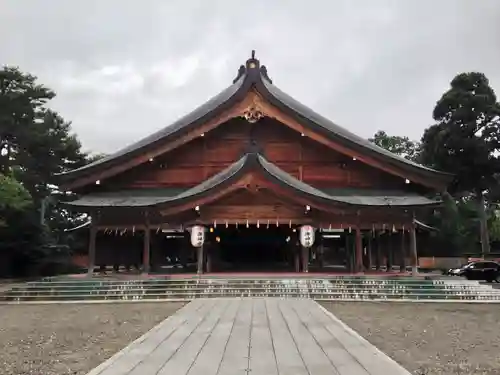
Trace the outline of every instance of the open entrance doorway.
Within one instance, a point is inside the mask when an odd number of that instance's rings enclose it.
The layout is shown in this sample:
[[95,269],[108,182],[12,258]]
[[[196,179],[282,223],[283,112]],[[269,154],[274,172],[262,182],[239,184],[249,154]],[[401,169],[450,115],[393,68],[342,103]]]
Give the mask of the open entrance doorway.
[[262,225],[259,227],[255,225],[242,225],[238,226],[231,226],[227,228],[215,228],[211,234],[212,242],[214,245],[212,249],[215,262],[214,267],[220,271],[247,272],[286,272],[293,271],[293,267],[294,251],[296,247],[297,236],[293,228]]

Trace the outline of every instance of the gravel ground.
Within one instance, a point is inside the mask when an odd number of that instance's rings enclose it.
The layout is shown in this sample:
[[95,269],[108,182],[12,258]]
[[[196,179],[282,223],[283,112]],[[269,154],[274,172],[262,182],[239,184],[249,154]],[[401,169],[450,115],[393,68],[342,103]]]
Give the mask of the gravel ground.
[[84,375],[92,369],[182,307],[182,303],[128,303],[122,304],[40,305],[0,305],[0,375]]
[[500,374],[500,305],[494,304],[384,303],[374,303],[355,302],[353,303],[323,303],[326,308],[368,340],[405,367],[413,374],[438,375],[496,375]]

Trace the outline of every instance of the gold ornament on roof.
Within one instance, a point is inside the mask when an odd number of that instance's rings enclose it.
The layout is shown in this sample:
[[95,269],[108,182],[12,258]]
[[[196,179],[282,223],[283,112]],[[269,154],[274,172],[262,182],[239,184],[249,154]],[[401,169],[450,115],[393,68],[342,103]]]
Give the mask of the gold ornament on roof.
[[243,112],[243,116],[247,121],[251,123],[255,123],[264,117],[264,113],[257,107],[255,106],[251,106]]

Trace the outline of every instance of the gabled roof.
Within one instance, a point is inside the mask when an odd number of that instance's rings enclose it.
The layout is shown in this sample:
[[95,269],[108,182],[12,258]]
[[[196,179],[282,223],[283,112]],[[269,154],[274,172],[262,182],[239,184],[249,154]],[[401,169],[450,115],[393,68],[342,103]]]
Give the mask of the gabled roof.
[[299,180],[281,169],[269,161],[256,150],[245,154],[236,162],[197,186],[185,190],[175,191],[160,189],[155,189],[151,192],[144,190],[113,192],[87,195],[68,203],[69,205],[82,208],[131,207],[151,207],[161,205],[177,205],[189,202],[194,202],[201,198],[212,194],[216,191],[232,185],[250,171],[260,171],[264,177],[272,182],[314,201],[319,201],[324,204],[357,207],[390,207],[394,206],[401,207],[411,207],[437,205],[442,203],[420,195],[398,191],[385,191],[375,195],[371,190],[363,191],[359,190],[346,195],[344,188],[341,193],[334,190],[325,191],[315,188]]
[[152,149],[161,142],[176,138],[207,122],[243,99],[251,89],[255,89],[267,100],[276,107],[300,121],[304,125],[334,141],[362,154],[368,154],[375,159],[430,180],[437,181],[438,185],[446,186],[452,181],[452,175],[428,168],[394,154],[339,126],[297,101],[274,85],[269,77],[265,66],[260,66],[259,61],[252,56],[238,71],[238,75],[230,86],[201,106],[172,124],[145,138],[111,155],[80,168],[59,175],[62,182],[72,181],[107,169]]

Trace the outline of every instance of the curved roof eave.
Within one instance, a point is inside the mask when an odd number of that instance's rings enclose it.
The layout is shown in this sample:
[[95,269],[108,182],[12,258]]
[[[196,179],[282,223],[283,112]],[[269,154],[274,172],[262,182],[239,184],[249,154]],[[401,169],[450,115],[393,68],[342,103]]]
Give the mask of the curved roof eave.
[[409,170],[421,176],[440,182],[440,186],[447,186],[452,181],[453,175],[428,168],[396,155],[337,125],[296,100],[276,87],[269,78],[265,66],[261,66],[258,60],[252,58],[247,61],[245,66],[241,66],[237,76],[232,85],[227,88],[204,104],[172,124],[141,140],[115,153],[88,165],[57,175],[62,182],[85,176],[106,167],[110,167],[120,162],[125,158],[143,152],[148,148],[169,137],[178,135],[212,118],[244,97],[254,85],[260,93],[274,105],[311,125],[317,128],[313,130],[321,132],[333,140],[358,150],[371,152],[374,156],[397,167]]
[[84,197],[70,202],[65,203],[71,206],[84,208],[94,207],[101,207],[106,208],[117,207],[151,207],[171,203],[178,204],[183,201],[198,199],[217,188],[229,184],[240,176],[242,171],[249,165],[249,155],[245,154],[240,159],[212,177],[199,184],[176,195],[172,196],[140,197],[142,198],[132,197],[122,197],[116,200],[110,199],[103,195],[98,195]]
[[264,173],[264,177],[287,188],[304,195],[309,199],[328,204],[334,204],[353,207],[412,207],[437,205],[441,203],[418,195],[398,196],[371,196],[356,194],[345,196],[334,196],[311,186],[297,179],[266,159],[263,155],[255,151],[244,154],[239,160],[200,184],[173,196],[133,197],[128,196],[110,197],[96,195],[84,197],[68,204],[75,207],[109,207],[150,207],[162,205],[166,205],[174,207],[191,201],[193,202],[210,194],[215,190],[231,185],[248,171],[257,168]]
[[417,173],[424,173],[438,179],[442,180],[444,184],[448,185],[453,178],[453,175],[445,172],[435,170],[424,166],[392,153],[334,123],[303,104],[281,90],[268,79],[266,75],[260,77],[260,82],[258,82],[259,90],[272,104],[283,110],[291,111],[293,115],[298,116],[299,118],[308,120],[319,127],[319,130],[326,134],[330,138],[334,137],[335,141],[354,146],[359,149],[369,150],[377,156],[380,156],[391,163],[404,168],[410,168]]
[[305,195],[323,202],[339,204],[356,207],[396,207],[400,208],[422,206],[433,206],[440,205],[442,201],[435,201],[422,196],[392,197],[380,197],[346,196],[346,197],[330,195],[299,180],[265,159],[262,155],[258,155],[258,161],[260,165],[266,173],[281,184],[298,191]]
[[91,173],[100,168],[109,166],[119,161],[124,157],[133,154],[141,152],[146,148],[164,139],[198,124],[206,121],[214,117],[219,113],[228,108],[236,101],[243,98],[251,84],[247,78],[247,75],[240,70],[238,77],[234,80],[232,84],[221,92],[191,112],[185,115],[173,123],[146,137],[110,155],[82,167],[66,172],[57,175],[62,179],[74,176],[80,176]]

